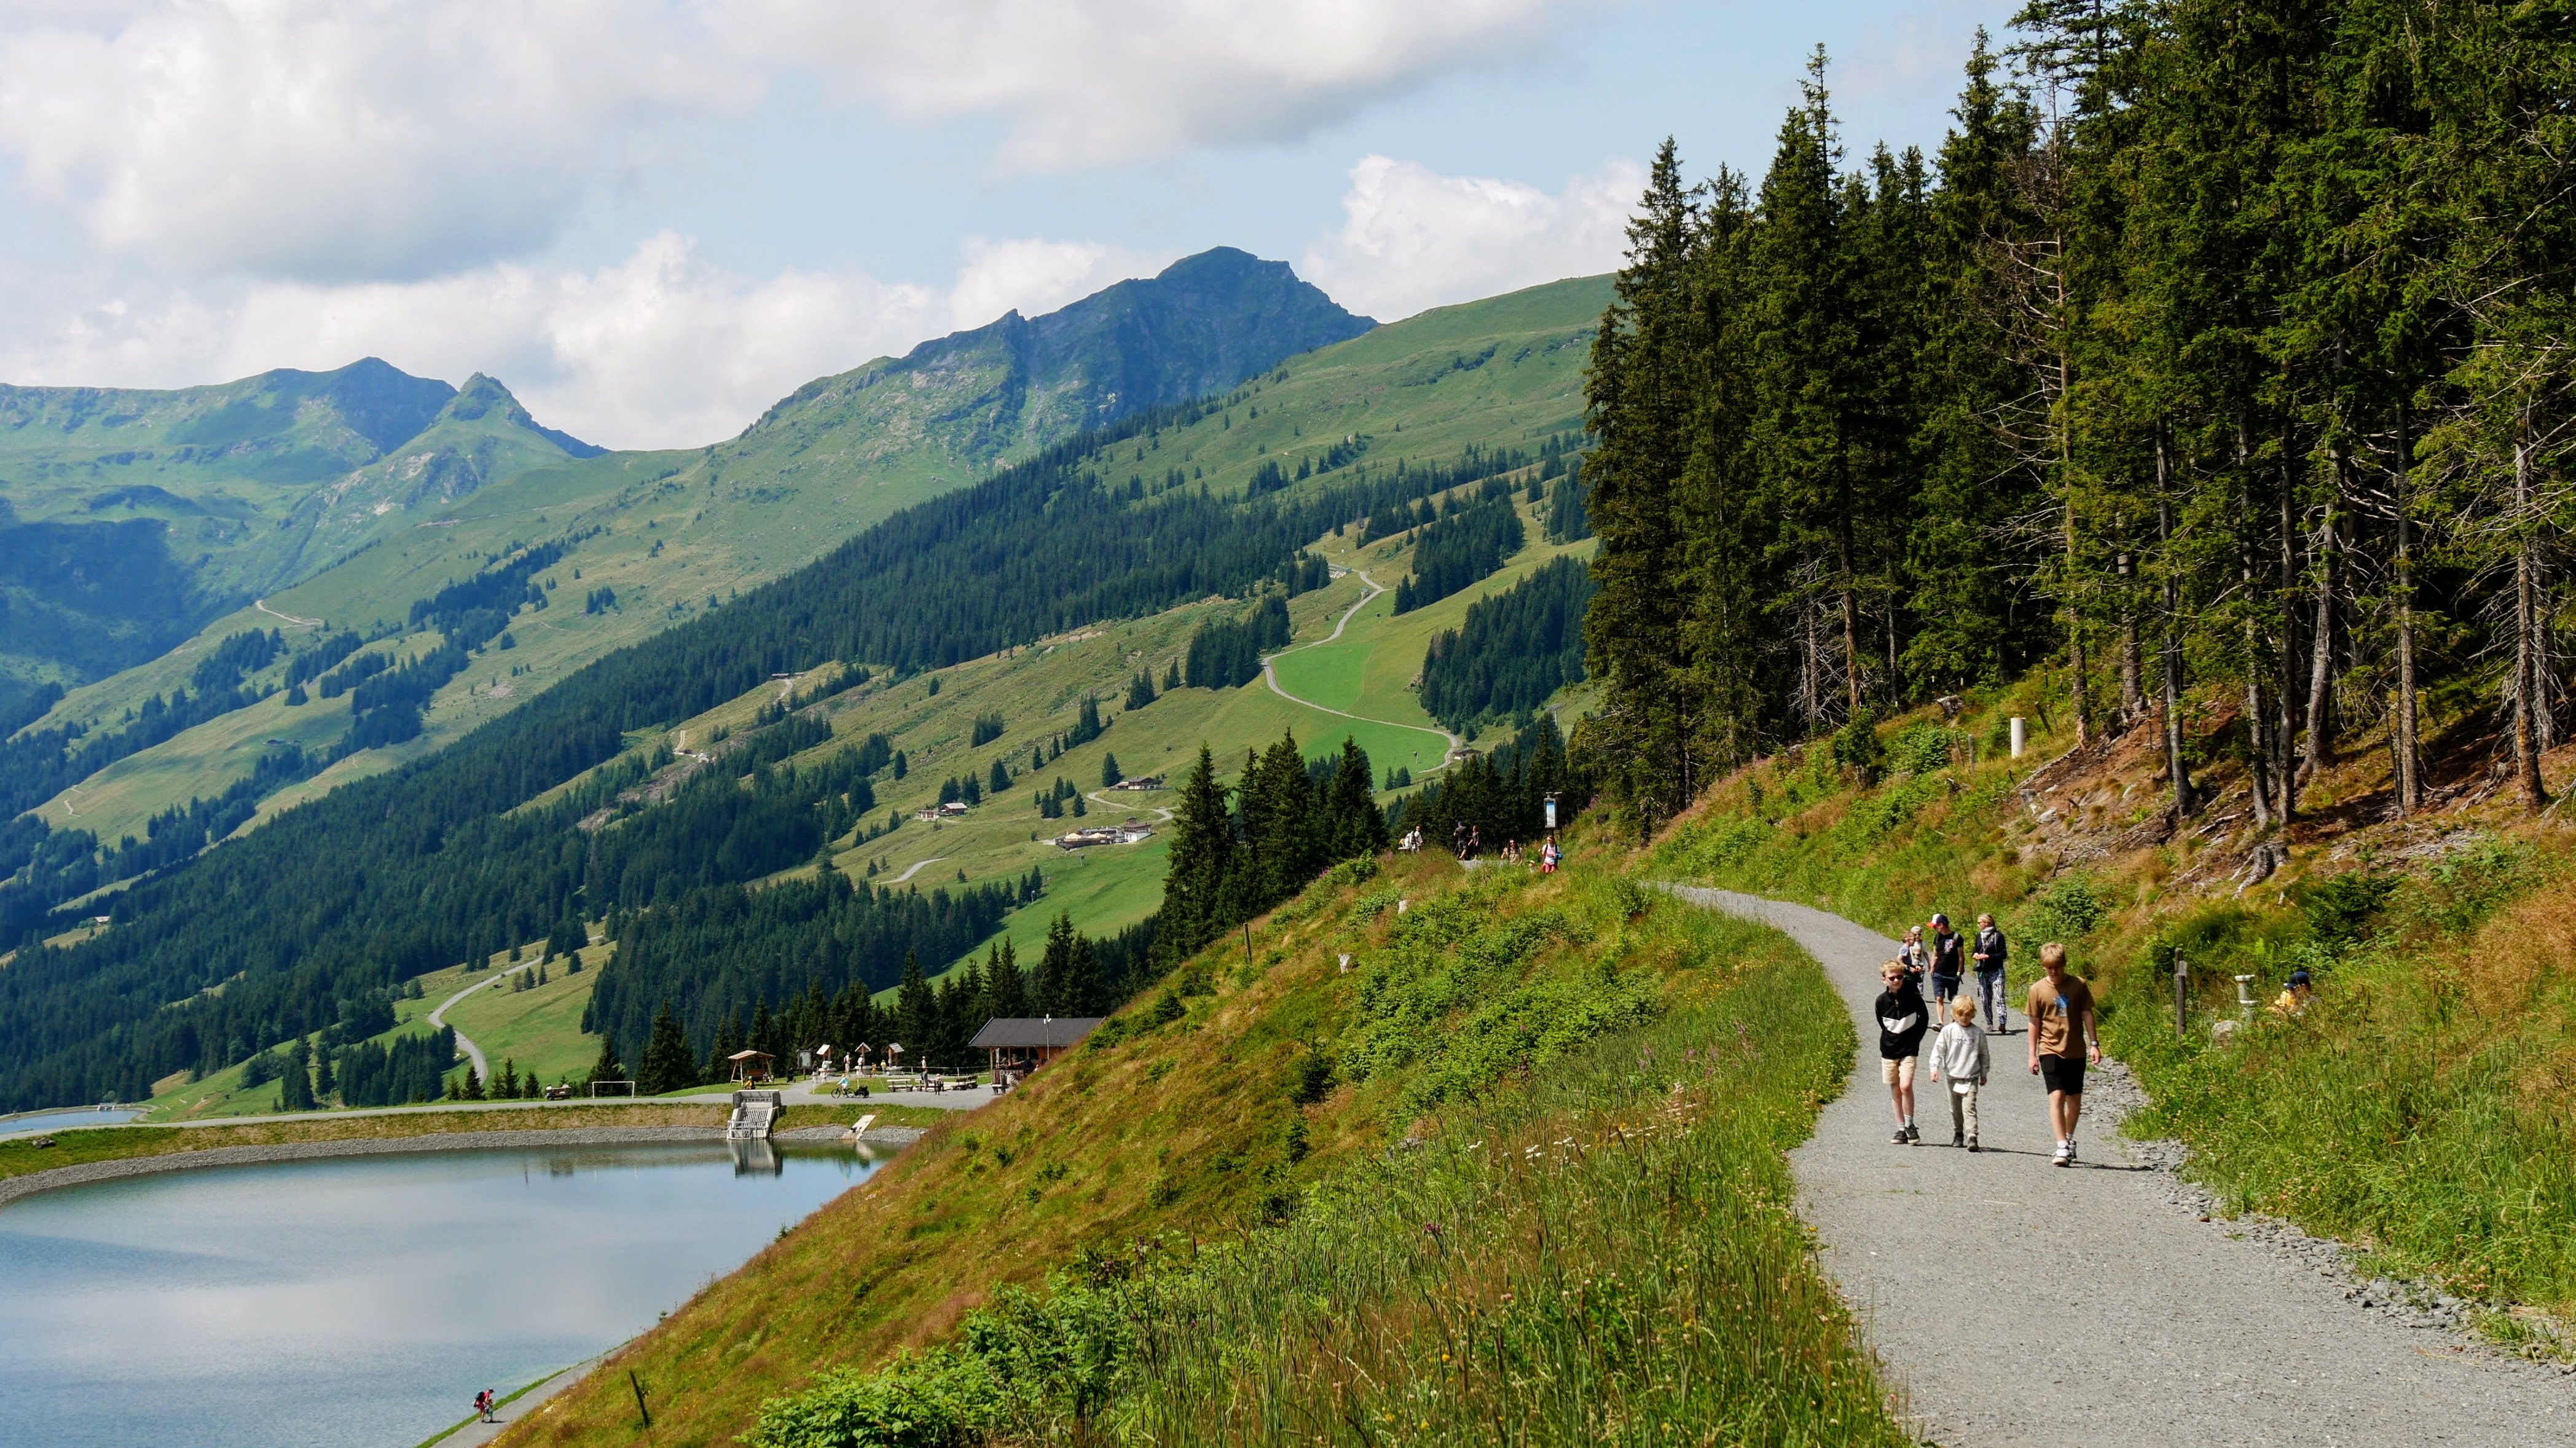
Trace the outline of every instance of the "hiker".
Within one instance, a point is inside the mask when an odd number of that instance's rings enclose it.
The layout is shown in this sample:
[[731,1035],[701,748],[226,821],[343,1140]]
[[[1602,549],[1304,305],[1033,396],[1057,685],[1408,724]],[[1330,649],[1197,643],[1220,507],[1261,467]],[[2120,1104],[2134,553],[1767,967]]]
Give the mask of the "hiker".
[[488,1423],[493,1421],[493,1390],[488,1388],[477,1393],[474,1403],[478,1421]]
[[1470,857],[1468,839],[1468,825],[1463,821],[1455,821],[1452,828],[1453,854],[1462,861]]
[[1987,1080],[1991,1063],[1987,1034],[1976,1025],[1978,1005],[1966,996],[1952,1001],[1949,1022],[1943,1026],[1930,1052],[1932,1079],[1936,1083],[1948,1082],[1953,1124],[1953,1147],[1964,1146],[1970,1152],[1981,1152],[1978,1132],[1977,1093]]
[[1552,835],[1543,844],[1540,855],[1541,873],[1554,873],[1558,868],[1561,858],[1561,852]]
[[1889,960],[1882,968],[1883,992],[1873,1007],[1881,1032],[1882,1081],[1889,1087],[1896,1121],[1893,1143],[1910,1145],[1920,1140],[1914,1118],[1914,1079],[1918,1057],[1928,1022],[1920,995],[1910,986],[1901,961]]
[[2312,978],[2309,971],[2303,968],[2293,971],[2288,978],[2284,989],[2271,1007],[2274,1014],[2285,1018],[2302,1013],[2312,998]]
[[2075,1130],[2080,1114],[2086,1066],[2100,1061],[2094,1000],[2086,982],[2066,971],[2066,948],[2059,942],[2049,942],[2039,949],[2044,975],[2032,985],[2025,1005],[2028,1027],[2030,1073],[2042,1076],[2048,1094],[2051,1125],[2056,1139],[2054,1165],[2071,1167],[2077,1156]]
[[1980,913],[1972,956],[1975,966],[1978,1003],[1986,1015],[1987,1029],[1996,1034],[2008,1034],[2009,1015],[2006,1003],[2006,971],[2008,943],[1990,913]]
[[1958,994],[1965,968],[1965,941],[1951,926],[1946,914],[1936,912],[1931,919],[1932,936],[1928,944],[1936,1006],[1946,1012],[1950,1000]]
[[1898,949],[1898,960],[1903,966],[1909,984],[1919,996],[1930,967],[1930,955],[1922,941],[1922,926],[1910,926]]

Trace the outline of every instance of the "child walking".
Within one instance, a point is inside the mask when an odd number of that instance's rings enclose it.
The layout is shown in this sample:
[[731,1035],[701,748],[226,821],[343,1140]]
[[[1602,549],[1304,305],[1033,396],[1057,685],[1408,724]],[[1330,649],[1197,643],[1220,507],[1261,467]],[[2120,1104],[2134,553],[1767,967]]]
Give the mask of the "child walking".
[[1989,1075],[1990,1057],[1987,1033],[1976,1024],[1977,1002],[1964,994],[1953,999],[1949,1006],[1950,1021],[1943,1026],[1930,1053],[1933,1082],[1948,1081],[1953,1123],[1953,1147],[1964,1145],[1971,1152],[1979,1152],[1977,1094]]

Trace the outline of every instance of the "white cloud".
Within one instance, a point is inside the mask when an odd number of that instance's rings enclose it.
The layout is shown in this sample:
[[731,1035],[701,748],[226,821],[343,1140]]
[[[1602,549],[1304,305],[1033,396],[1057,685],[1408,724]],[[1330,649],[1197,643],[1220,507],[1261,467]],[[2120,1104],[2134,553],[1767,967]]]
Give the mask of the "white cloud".
[[694,124],[748,112],[781,75],[819,76],[840,99],[918,122],[998,120],[1002,165],[1055,171],[1170,157],[1201,147],[1286,139],[1436,74],[1526,48],[1572,0],[1450,0],[1435,6],[1354,0],[949,0],[130,0],[84,8],[47,0],[0,0],[0,140],[36,196],[68,208],[107,250],[202,274],[247,274],[323,282],[419,279],[536,253],[603,192],[684,166]]
[[598,188],[652,164],[665,119],[743,108],[759,97],[759,78],[722,59],[683,11],[602,0],[482,0],[458,4],[329,4],[314,0],[210,0],[103,14],[96,30],[34,20],[0,42],[0,144],[17,154],[34,192],[71,208],[103,247],[190,269],[331,280],[436,275],[544,246],[573,207]]
[[476,370],[502,378],[540,420],[609,447],[695,446],[730,436],[802,382],[908,349],[925,337],[989,322],[1008,309],[1044,313],[1125,276],[1150,274],[1160,262],[1094,244],[1021,240],[968,242],[955,280],[946,287],[885,283],[858,271],[791,271],[753,279],[708,260],[692,240],[666,232],[650,238],[619,263],[587,271],[549,271],[506,262],[426,281],[348,283],[259,282],[195,291],[144,287],[145,301],[96,303],[42,325],[1,328],[15,343],[0,350],[0,367],[14,381],[167,387],[287,366],[326,370],[372,354],[414,373],[459,381]]
[[1568,277],[1613,271],[1621,262],[1627,220],[1644,186],[1645,170],[1631,161],[1612,161],[1594,174],[1574,178],[1553,195],[1518,181],[1442,175],[1413,162],[1371,154],[1352,168],[1342,227],[1308,249],[1299,272],[1351,310],[1392,321],[1434,307]]
[[1285,140],[1433,75],[1521,52],[1547,33],[1556,13],[1598,0],[1445,0],[1436,4],[1354,0],[1005,0],[741,0],[748,31],[770,54],[802,56],[854,94],[908,118],[1000,117],[1010,128],[1000,158],[1015,168],[1055,170],[1174,156],[1198,147]]

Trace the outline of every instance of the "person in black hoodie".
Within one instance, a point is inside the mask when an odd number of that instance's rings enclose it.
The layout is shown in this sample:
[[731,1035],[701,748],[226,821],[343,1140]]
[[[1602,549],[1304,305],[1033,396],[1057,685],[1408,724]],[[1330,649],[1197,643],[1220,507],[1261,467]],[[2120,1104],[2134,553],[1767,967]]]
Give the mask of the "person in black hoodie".
[[2004,988],[2009,945],[1989,912],[1979,916],[1973,952],[1978,1000],[1987,1018],[1989,1031],[1996,1034],[2006,1034],[2009,1018]]
[[1922,998],[1910,985],[1902,962],[1890,960],[1882,969],[1883,990],[1873,1009],[1879,1025],[1883,1081],[1889,1088],[1897,1124],[1893,1139],[1894,1144],[1912,1144],[1920,1139],[1914,1123],[1914,1077],[1928,1018]]

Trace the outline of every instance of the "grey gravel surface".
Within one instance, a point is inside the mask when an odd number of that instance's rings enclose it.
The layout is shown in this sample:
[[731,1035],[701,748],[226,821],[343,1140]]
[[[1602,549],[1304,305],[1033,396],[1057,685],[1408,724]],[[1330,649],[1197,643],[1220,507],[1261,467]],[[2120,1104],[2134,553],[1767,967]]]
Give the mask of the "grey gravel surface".
[[1949,1149],[1947,1109],[1927,1078],[1917,1084],[1924,1146],[1897,1147],[1868,1011],[1895,943],[1826,911],[1717,890],[1675,887],[1677,896],[1780,927],[1820,960],[1850,1009],[1863,1044],[1848,1090],[1824,1109],[1814,1138],[1791,1154],[1803,1215],[1819,1235],[1823,1263],[1857,1312],[1919,1435],[1946,1448],[2083,1443],[2150,1445],[2576,1444],[2576,1376],[2486,1350],[2454,1331],[2455,1312],[2345,1272],[2339,1250],[2279,1224],[2204,1219],[2210,1204],[2172,1172],[2180,1157],[2170,1144],[2121,1142],[2116,1121],[2143,1098],[2116,1062],[2091,1076],[2078,1167],[2053,1168],[2044,1090],[2028,1072],[2023,1034],[1995,1038],[1995,1073],[1980,1102],[1985,1153]]

